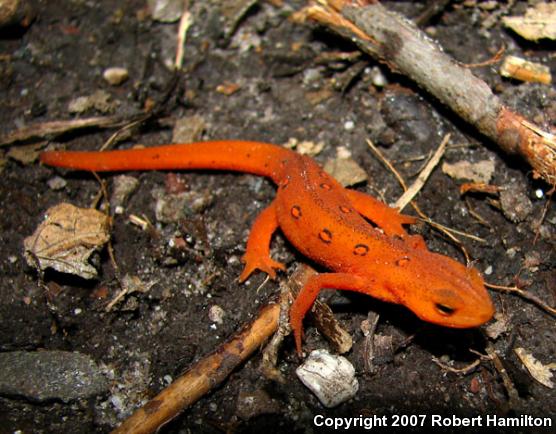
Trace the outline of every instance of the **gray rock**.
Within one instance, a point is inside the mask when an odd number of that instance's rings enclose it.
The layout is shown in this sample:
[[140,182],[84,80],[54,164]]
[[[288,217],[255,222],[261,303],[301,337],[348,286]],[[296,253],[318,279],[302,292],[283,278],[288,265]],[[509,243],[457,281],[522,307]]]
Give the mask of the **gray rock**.
[[0,353],[0,395],[19,396],[36,401],[60,400],[66,402],[97,395],[104,392],[108,389],[108,382],[94,361],[89,356],[76,352],[54,351],[26,352],[22,351]]

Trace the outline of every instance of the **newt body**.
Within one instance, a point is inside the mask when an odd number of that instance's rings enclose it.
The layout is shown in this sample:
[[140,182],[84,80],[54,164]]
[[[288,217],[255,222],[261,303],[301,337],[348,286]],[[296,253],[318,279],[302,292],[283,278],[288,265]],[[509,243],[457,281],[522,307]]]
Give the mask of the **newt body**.
[[448,257],[428,251],[421,236],[407,234],[401,225],[413,223],[416,219],[399,213],[371,196],[344,188],[312,159],[281,147],[264,143],[243,141],[213,141],[139,149],[98,152],[76,152],[54,151],[41,153],[41,162],[54,166],[93,171],[150,170],[157,169],[212,169],[238,171],[269,177],[278,185],[276,198],[255,220],[247,242],[246,253],[241,260],[246,264],[239,281],[243,281],[255,270],[262,270],[274,279],[277,269],[285,269],[284,265],[270,258],[270,244],[272,235],[279,227],[293,245],[302,253],[331,271],[318,274],[309,280],[292,305],[290,313],[290,322],[294,332],[297,351],[301,352],[302,320],[323,287],[361,292],[385,301],[404,305],[425,321],[453,328],[465,328],[479,326],[492,318],[494,309],[481,277],[476,269],[464,265]]

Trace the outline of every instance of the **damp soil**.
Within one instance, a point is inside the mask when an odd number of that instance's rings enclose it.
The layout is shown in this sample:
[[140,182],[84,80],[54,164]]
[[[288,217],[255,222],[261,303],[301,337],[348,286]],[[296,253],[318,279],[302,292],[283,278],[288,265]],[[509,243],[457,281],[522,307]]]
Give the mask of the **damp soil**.
[[[237,138],[284,144],[291,138],[325,144],[315,158],[321,164],[336,156],[339,146],[347,149],[369,178],[353,187],[393,203],[402,192],[395,179],[370,150],[365,140],[371,139],[409,182],[448,132],[452,137],[443,162],[493,162],[495,170],[489,183],[513,192],[517,204],[502,207],[498,197],[459,194],[460,180],[449,177],[438,167],[415,200],[434,221],[476,237],[460,237],[475,265],[490,283],[521,286],[551,306],[556,303],[555,208],[547,199],[548,186],[535,179],[524,161],[504,154],[403,77],[363,55],[341,56],[358,48],[320,27],[295,23],[290,16],[304,1],[229,2],[235,5],[253,3],[244,14],[223,13],[220,2],[191,2],[193,22],[186,39],[183,70],[174,74],[168,67],[174,60],[178,24],[153,21],[143,0],[34,2],[35,18],[27,28],[3,29],[0,41],[0,126],[2,134],[43,122],[101,115],[128,117],[154,106],[157,113],[125,134],[114,148],[171,143],[174,125],[184,118],[203,125],[197,139]],[[140,406],[256,316],[259,308],[277,294],[279,285],[304,258],[278,232],[272,244],[272,256],[286,263],[289,270],[270,282],[259,272],[243,284],[237,283],[248,230],[257,214],[272,201],[275,189],[269,181],[249,175],[224,172],[131,172],[140,184],[113,217],[111,240],[116,268],[106,248],[91,257],[100,274],[92,282],[49,270],[39,274],[23,257],[23,240],[38,227],[47,209],[63,201],[85,208],[99,202],[99,183],[91,174],[59,170],[11,157],[15,148],[36,158],[36,149],[24,143],[2,148],[0,195],[0,350],[35,352],[57,350],[87,354],[109,380],[103,391],[87,398],[38,400],[23,391],[0,396],[0,432],[108,432]],[[556,423],[556,392],[533,379],[513,350],[522,347],[544,365],[555,362],[555,318],[520,297],[491,291],[497,311],[497,329],[452,330],[425,324],[407,310],[362,295],[325,291],[325,298],[355,343],[346,357],[355,368],[360,386],[355,398],[329,410],[295,377],[299,362],[291,336],[284,340],[277,363],[286,381],[283,385],[263,377],[259,370],[259,352],[237,368],[222,385],[176,417],[160,432],[301,432],[315,428],[313,416],[350,417],[406,415],[508,416],[523,415],[550,417]],[[544,63],[555,70],[554,44],[528,43],[500,25],[498,4],[491,9],[456,0],[423,26],[452,57],[465,64],[489,60],[503,45],[507,52]],[[549,130],[556,117],[555,91],[552,87],[501,79],[496,64],[474,69],[506,103]],[[39,141],[42,147],[88,150],[100,148],[117,129],[90,129]],[[380,313],[376,333],[387,346],[368,370],[365,338],[360,326],[370,313]],[[460,248],[423,223],[409,229],[424,236],[430,249],[464,261]],[[176,184],[202,205],[185,202],[177,218],[161,221],[154,206],[162,200],[172,202]],[[433,358],[453,368],[466,368],[489,346],[495,349],[516,395],[512,400],[497,367],[485,357],[471,370],[455,373],[439,367]],[[113,105],[94,107],[78,114],[69,113],[70,102],[101,90],[107,92]],[[132,292],[107,312],[106,305],[119,293],[121,276],[138,277],[144,291]],[[427,7],[421,2],[384,2],[385,6],[414,19]],[[307,319],[304,351],[330,347]],[[115,87],[103,80],[103,70],[115,66],[126,67],[130,79]],[[150,231],[129,222],[132,214],[153,223]],[[118,175],[101,175],[110,196]],[[517,2],[508,12],[522,14],[527,2]],[[510,208],[526,203],[526,211],[516,216]]]

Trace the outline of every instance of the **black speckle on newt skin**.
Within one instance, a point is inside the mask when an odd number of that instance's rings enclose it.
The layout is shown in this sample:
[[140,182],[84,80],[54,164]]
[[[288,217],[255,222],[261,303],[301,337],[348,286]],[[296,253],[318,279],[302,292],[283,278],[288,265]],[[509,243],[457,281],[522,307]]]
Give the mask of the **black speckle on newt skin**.
[[319,239],[323,242],[327,244],[330,244],[332,241],[332,233],[330,230],[326,229],[322,229],[319,233]]
[[290,212],[292,216],[294,219],[298,219],[302,216],[302,212],[300,206],[296,205],[295,205],[291,208]]

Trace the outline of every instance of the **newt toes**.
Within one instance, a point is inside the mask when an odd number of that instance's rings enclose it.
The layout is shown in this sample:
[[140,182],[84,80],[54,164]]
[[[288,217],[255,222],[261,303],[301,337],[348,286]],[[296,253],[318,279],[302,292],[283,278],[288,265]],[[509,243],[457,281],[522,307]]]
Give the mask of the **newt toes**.
[[344,188],[312,159],[276,145],[254,142],[229,140],[169,145],[142,149],[120,150],[104,152],[73,152],[55,151],[42,153],[40,158],[43,163],[54,166],[93,171],[151,170],[164,169],[211,169],[244,172],[269,177],[278,187],[275,199],[256,219],[248,238],[245,256],[245,268],[239,279],[244,281],[254,270],[259,269],[274,277],[276,269],[284,269],[283,265],[270,259],[270,245],[272,234],[279,228],[295,248],[330,271],[318,274],[310,279],[291,306],[290,320],[294,334],[297,352],[301,354],[302,320],[322,288],[331,288],[361,292],[385,301],[404,305],[425,321],[452,328],[476,327],[488,321],[494,313],[493,305],[478,271],[445,256],[429,251],[421,236],[407,234],[402,225],[414,222],[413,217],[403,215],[369,195]]

